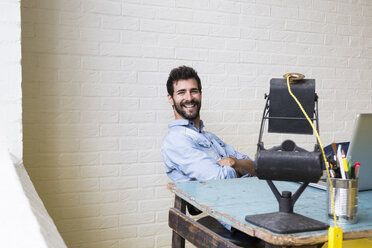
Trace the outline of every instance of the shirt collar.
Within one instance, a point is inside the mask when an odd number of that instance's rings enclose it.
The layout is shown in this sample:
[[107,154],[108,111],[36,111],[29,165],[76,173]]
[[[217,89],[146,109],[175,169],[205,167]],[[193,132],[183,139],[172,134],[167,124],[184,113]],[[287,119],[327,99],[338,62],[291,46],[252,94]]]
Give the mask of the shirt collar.
[[[186,126],[190,128],[195,128],[194,124],[189,120],[185,119],[176,119],[169,123],[168,127],[170,128],[176,126]],[[200,131],[203,131],[204,125],[202,120],[200,120]]]

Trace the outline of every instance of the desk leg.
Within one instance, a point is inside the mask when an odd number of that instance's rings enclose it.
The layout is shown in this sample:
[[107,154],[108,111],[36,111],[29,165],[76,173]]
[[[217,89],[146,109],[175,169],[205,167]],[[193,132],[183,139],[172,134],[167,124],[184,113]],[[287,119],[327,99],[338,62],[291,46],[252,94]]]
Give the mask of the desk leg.
[[[185,246],[185,239],[183,238],[174,231],[173,230],[172,237],[172,248],[184,248]],[[178,209],[179,210],[184,214],[186,214],[186,203],[183,199],[176,195],[175,198],[174,208]]]

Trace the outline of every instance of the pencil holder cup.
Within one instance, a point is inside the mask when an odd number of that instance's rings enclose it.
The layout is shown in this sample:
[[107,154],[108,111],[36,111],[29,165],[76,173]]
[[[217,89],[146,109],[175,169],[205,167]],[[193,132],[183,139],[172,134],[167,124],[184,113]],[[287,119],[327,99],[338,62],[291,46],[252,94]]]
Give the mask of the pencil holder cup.
[[[357,222],[358,195],[358,179],[351,179],[331,178],[333,187],[334,203],[335,213],[338,223],[345,224],[352,224]],[[332,201],[330,186],[329,181],[327,185],[328,206],[327,206],[329,218],[334,219]]]

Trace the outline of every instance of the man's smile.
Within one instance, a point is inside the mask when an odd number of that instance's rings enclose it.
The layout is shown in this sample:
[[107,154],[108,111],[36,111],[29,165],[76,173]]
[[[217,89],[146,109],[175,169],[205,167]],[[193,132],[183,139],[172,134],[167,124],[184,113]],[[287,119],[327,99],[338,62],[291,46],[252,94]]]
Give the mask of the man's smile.
[[186,104],[187,103],[180,105],[186,108],[192,108],[196,107],[196,103],[188,103]]
[[189,101],[185,101],[181,103],[178,103],[174,101],[174,107],[177,113],[185,119],[186,119],[192,120],[198,117],[201,105],[199,101],[192,99],[194,100]]

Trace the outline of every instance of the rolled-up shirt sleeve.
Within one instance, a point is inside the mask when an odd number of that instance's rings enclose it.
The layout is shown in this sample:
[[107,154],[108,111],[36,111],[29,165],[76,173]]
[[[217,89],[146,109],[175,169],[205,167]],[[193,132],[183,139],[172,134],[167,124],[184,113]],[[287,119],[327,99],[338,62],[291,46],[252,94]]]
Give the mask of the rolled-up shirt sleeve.
[[173,181],[204,180],[236,178],[236,174],[234,169],[228,166],[220,166],[215,158],[213,157],[205,151],[201,150],[189,136],[176,132],[167,135],[163,141],[162,150],[162,155],[166,168],[166,172]]

